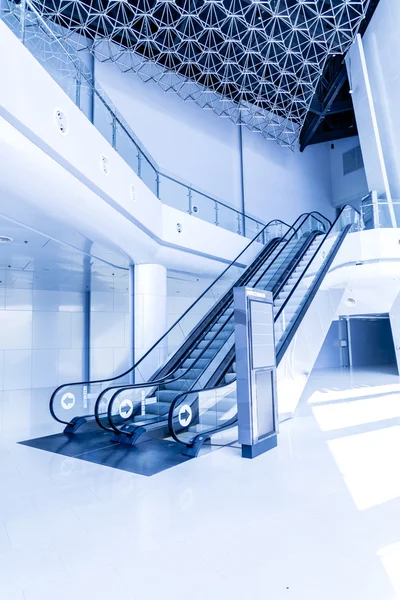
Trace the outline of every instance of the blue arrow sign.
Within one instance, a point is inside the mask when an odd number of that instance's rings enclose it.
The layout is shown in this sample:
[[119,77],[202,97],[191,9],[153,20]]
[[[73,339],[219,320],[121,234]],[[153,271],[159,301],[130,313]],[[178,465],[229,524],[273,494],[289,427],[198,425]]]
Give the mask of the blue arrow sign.
[[119,408],[119,413],[121,417],[127,419],[132,414],[133,410],[133,404],[131,400],[127,399],[123,400]]
[[185,427],[189,425],[192,419],[192,410],[190,406],[188,405],[184,405],[180,408],[179,412],[178,417],[179,422],[182,427]]

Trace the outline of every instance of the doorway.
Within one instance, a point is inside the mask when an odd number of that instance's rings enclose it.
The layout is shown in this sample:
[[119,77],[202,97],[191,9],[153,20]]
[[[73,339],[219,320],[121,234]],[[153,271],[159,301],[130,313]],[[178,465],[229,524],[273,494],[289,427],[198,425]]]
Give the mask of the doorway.
[[315,364],[315,369],[340,367],[345,368],[359,368],[389,365],[391,370],[397,367],[395,350],[390,322],[388,314],[375,314],[371,315],[363,315],[341,316],[338,320],[333,321]]

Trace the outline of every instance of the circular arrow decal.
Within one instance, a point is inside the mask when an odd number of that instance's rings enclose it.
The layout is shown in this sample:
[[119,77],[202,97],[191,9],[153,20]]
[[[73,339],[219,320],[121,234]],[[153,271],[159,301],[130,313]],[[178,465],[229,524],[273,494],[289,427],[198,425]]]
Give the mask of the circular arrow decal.
[[65,410],[69,410],[72,409],[75,404],[75,397],[73,393],[67,392],[62,396],[61,401],[61,405]]
[[133,403],[130,399],[126,399],[121,402],[121,403],[119,407],[119,413],[122,418],[126,419],[130,417],[132,415],[133,411]]
[[178,417],[179,422],[182,427],[187,427],[190,423],[192,419],[192,410],[190,406],[186,404],[185,404],[180,408],[179,412]]

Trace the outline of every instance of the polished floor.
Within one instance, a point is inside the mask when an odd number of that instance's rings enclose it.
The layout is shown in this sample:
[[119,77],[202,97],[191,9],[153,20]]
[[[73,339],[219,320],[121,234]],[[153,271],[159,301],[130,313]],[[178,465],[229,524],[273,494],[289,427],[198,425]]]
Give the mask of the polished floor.
[[[241,459],[237,448],[224,448],[149,478],[124,472],[16,444],[11,431],[2,438],[0,448],[0,600],[100,600],[118,597],[131,600],[167,599],[176,600],[264,598],[270,600],[400,600],[400,380],[391,366],[377,370],[349,371],[315,371],[305,391],[295,419],[282,424],[278,448],[252,461]],[[52,427],[30,432],[31,436],[54,432]]]

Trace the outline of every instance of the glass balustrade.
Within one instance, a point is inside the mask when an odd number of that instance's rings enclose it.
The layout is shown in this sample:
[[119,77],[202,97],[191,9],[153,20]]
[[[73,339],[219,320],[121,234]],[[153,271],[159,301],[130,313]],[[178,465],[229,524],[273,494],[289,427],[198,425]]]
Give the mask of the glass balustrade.
[[162,202],[198,218],[251,239],[263,228],[264,224],[204,192],[175,176],[162,173],[159,167],[140,142],[132,130],[99,85],[93,79],[92,73],[85,62],[80,58],[85,55],[77,51],[74,45],[61,38],[59,26],[51,21],[43,19],[29,0],[18,2],[3,0],[1,6],[0,19],[3,20],[70,98],[77,105],[103,136],[133,170]]
[[400,200],[393,200],[390,202],[384,199],[373,200],[369,197],[361,202],[361,207],[362,225],[365,230],[380,228],[396,228],[400,227]]

